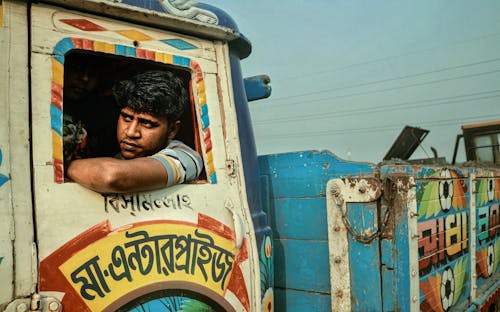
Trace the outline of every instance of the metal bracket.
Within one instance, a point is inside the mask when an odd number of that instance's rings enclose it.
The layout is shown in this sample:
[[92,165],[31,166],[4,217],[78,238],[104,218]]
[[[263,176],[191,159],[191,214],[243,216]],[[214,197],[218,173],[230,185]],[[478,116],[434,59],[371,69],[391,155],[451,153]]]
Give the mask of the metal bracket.
[[350,233],[356,238],[367,241],[371,241],[379,235],[380,231],[369,233],[356,233],[350,224],[347,215],[347,203],[352,202],[362,203],[372,202],[376,200],[381,196],[382,188],[378,179],[374,178],[348,178],[344,179],[335,179],[328,181],[326,194],[327,194],[328,239],[329,246],[331,297],[332,311],[351,311],[351,299],[349,256],[348,233]]
[[57,299],[53,297],[49,296],[43,296],[39,294],[32,294],[31,298],[27,298],[17,299],[11,302],[6,308],[3,312],[62,312],[62,303]]

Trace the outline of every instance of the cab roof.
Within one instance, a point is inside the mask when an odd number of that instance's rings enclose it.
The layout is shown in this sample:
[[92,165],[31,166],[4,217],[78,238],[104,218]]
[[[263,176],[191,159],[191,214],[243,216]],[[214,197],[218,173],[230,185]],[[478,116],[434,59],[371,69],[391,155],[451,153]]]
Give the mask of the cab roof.
[[247,57],[251,52],[251,44],[249,40],[240,33],[236,23],[227,13],[220,9],[210,5],[193,1],[185,1],[183,4],[178,1],[164,0],[86,0],[82,1],[66,0],[42,0],[38,2],[43,2],[67,8],[127,21],[152,27],[171,30],[185,34],[215,40],[220,40],[230,42],[230,49],[241,59]]

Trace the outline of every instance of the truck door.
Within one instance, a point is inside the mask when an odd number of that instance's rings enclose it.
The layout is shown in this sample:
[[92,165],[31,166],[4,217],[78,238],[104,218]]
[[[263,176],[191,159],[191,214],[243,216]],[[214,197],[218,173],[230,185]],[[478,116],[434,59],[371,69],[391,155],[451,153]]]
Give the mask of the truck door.
[[[248,220],[243,181],[238,171],[226,169],[227,160],[239,161],[239,149],[225,142],[237,143],[234,113],[219,108],[220,99],[228,99],[228,83],[225,75],[218,76],[218,69],[224,67],[226,49],[224,43],[196,38],[110,19],[44,5],[33,4],[32,8],[31,61],[32,123],[34,206],[39,264],[39,291],[75,311],[126,311],[157,310],[164,306],[176,307],[174,311],[188,307],[211,310],[253,310],[253,265],[252,255],[251,224]],[[161,70],[165,68],[179,74],[191,88],[191,108],[184,118],[180,139],[200,152],[204,161],[204,173],[200,182],[180,185],[156,191],[131,194],[98,194],[70,181],[65,176],[65,158],[80,148],[64,143],[64,135],[80,136],[78,129],[64,129],[65,119],[74,109],[83,112],[95,131],[102,131],[104,139],[112,132],[116,114],[110,89],[114,82],[149,69]],[[75,93],[90,93],[85,100],[70,102],[67,77],[75,71],[80,71],[98,80],[93,87],[82,88]],[[96,145],[104,148],[99,156],[113,156],[114,143],[110,134],[107,143]]]

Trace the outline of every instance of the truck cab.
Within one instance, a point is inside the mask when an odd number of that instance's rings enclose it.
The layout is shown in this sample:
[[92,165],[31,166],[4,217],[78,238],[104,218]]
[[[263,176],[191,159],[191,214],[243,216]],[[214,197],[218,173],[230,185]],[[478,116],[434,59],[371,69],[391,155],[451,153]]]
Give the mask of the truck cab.
[[[208,5],[190,3],[181,5],[165,1],[28,1],[0,0],[0,52],[4,57],[0,61],[0,110],[3,120],[0,130],[0,279],[0,311],[129,311],[156,310],[168,306],[174,310],[254,311],[273,306],[272,240],[266,217],[260,206],[256,174],[257,158],[249,122],[246,94],[239,61],[250,54],[251,45],[226,13]],[[66,135],[78,135],[78,131],[65,131],[65,118],[77,111],[84,115],[88,131],[99,133],[98,156],[113,157],[116,150],[115,134],[117,113],[111,90],[114,83],[146,70],[169,70],[179,76],[190,91],[190,104],[182,118],[182,126],[178,139],[197,151],[203,157],[204,171],[198,181],[152,191],[127,194],[99,194],[69,180],[66,175],[67,163],[65,159],[76,150],[65,141]],[[78,73],[80,87],[70,90],[71,79]]]
[[474,161],[494,165],[500,164],[500,121],[471,124],[462,126],[462,134],[457,136],[454,153],[453,163],[455,163],[461,139],[463,139],[465,147],[465,152],[467,161]]

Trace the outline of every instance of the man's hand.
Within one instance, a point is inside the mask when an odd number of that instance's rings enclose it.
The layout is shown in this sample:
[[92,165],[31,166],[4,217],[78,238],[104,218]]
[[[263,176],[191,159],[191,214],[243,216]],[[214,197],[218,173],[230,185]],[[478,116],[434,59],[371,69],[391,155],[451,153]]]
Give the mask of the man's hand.
[[158,189],[166,186],[169,178],[166,170],[160,161],[153,158],[143,157],[127,160],[104,157],[92,158],[75,160],[70,163],[67,169],[67,176],[74,181],[89,189],[102,193],[123,193],[144,191]]

